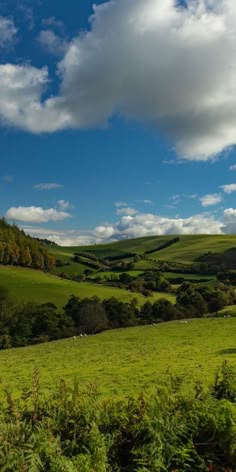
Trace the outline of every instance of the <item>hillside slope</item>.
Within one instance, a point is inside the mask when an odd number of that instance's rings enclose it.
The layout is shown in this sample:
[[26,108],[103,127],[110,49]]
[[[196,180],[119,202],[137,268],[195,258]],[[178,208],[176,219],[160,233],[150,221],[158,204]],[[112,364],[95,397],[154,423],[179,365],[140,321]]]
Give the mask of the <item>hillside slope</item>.
[[[86,266],[74,262],[73,257],[76,253],[89,253],[96,256],[100,261],[110,259],[116,259],[122,261],[130,261],[134,262],[134,268],[138,270],[145,270],[155,268],[155,261],[169,262],[174,263],[190,265],[194,262],[198,262],[200,258],[209,252],[222,254],[232,248],[236,248],[236,235],[182,235],[180,236],[158,236],[139,238],[111,243],[109,244],[74,247],[54,248],[51,250],[54,257],[62,260],[67,265],[62,269],[57,268],[56,272],[64,270],[68,273],[74,272],[81,273],[86,269]],[[139,261],[134,261],[135,256],[139,258]]]
[[69,297],[73,294],[82,298],[97,296],[101,299],[115,297],[120,300],[129,302],[135,297],[140,305],[149,300],[153,302],[160,298],[166,298],[173,302],[175,301],[174,295],[158,293],[154,293],[152,297],[147,298],[137,293],[130,292],[124,289],[102,286],[86,283],[80,283],[62,279],[58,277],[38,271],[14,267],[4,266],[0,266],[0,285],[7,288],[14,299],[18,302],[30,301],[40,303],[53,302],[56,306],[61,307],[65,304]]
[[97,385],[100,392],[106,396],[139,394],[142,389],[154,387],[165,380],[168,372],[178,376],[183,379],[183,386],[188,389],[196,380],[200,380],[205,385],[213,381],[213,375],[224,359],[229,361],[230,365],[236,367],[236,318],[224,319],[213,320],[202,319],[190,321],[186,324],[174,322],[160,324],[154,327],[149,326],[108,331],[98,335],[75,340],[71,339],[59,341],[23,348],[0,351],[0,378],[3,386],[9,385],[15,392],[31,386],[32,370],[36,367],[39,371],[43,388],[47,389],[51,387],[62,378],[71,382],[77,377],[81,389],[87,385]]

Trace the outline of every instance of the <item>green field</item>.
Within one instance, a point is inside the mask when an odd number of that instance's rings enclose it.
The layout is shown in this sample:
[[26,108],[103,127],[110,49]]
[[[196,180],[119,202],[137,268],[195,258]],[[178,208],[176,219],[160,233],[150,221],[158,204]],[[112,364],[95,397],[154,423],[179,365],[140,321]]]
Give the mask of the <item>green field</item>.
[[152,254],[152,259],[156,259],[164,261],[167,260],[171,262],[190,263],[209,251],[221,253],[233,247],[236,247],[236,235],[195,235],[191,236],[189,235],[187,236],[181,236],[179,242],[167,248]]
[[163,297],[173,302],[175,301],[175,296],[168,294],[156,293],[152,296],[148,298],[143,297],[141,294],[127,291],[128,290],[86,283],[80,283],[61,279],[55,276],[38,271],[8,266],[0,266],[0,286],[4,286],[8,288],[10,293],[15,300],[20,302],[25,301],[31,301],[39,303],[52,302],[59,307],[63,306],[71,295],[73,294],[82,298],[96,296],[102,299],[109,298],[113,296],[123,301],[129,302],[135,297],[140,305],[149,300],[153,302],[158,299]]
[[145,254],[146,251],[152,251],[160,247],[174,237],[172,236],[156,236],[132,239],[101,245],[74,247],[58,247],[50,248],[50,252],[58,259],[60,259],[66,264],[71,264],[64,267],[55,269],[55,274],[64,271],[69,274],[76,273],[81,275],[88,266],[81,264],[76,264],[73,260],[73,254],[77,252],[89,252],[97,256],[100,260],[115,256],[127,261],[127,254],[137,255],[146,257],[135,263],[134,268],[138,270],[158,269],[158,262],[166,262],[183,265],[189,265],[210,251],[213,253],[221,253],[230,249],[236,246],[236,235],[180,235],[179,241],[166,248],[153,252],[150,254]]
[[210,320],[206,319],[192,320],[187,323],[176,322],[164,323],[154,326],[137,327],[105,332],[96,336],[90,336],[86,338],[70,339],[24,348],[14,349],[0,352],[0,378],[2,386],[10,385],[16,392],[30,385],[32,372],[36,366],[39,370],[43,388],[48,389],[61,378],[71,381],[76,377],[83,388],[89,384],[96,384],[101,394],[108,396],[125,396],[138,393],[143,389],[151,388],[165,380],[167,372],[183,377],[183,384],[185,389],[189,389],[196,379],[201,379],[205,385],[212,381],[215,370],[219,367],[224,359],[228,360],[231,366],[236,367],[236,318],[224,319]]
[[[183,235],[179,236],[180,241],[166,248],[148,255],[149,259],[163,260],[184,263],[190,263],[209,251],[214,252],[223,252],[226,250],[236,246],[236,235]],[[146,237],[116,242],[109,244],[82,247],[64,248],[66,251],[73,252],[85,251],[94,253],[99,257],[106,257],[110,255],[120,255],[131,252],[141,255],[146,251],[153,250],[174,237],[172,236],[157,236],[153,237]]]

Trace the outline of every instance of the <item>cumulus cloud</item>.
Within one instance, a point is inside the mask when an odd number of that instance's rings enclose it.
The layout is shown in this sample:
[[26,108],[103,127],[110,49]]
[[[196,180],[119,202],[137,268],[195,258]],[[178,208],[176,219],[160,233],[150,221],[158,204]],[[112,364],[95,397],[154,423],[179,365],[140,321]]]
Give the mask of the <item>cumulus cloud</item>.
[[187,0],[185,6],[174,0],[113,0],[95,7],[90,29],[71,41],[64,58],[59,65],[61,88],[59,96],[42,101],[42,94],[49,79],[47,69],[6,65],[0,67],[0,80],[3,85],[0,96],[0,112],[3,121],[34,133],[49,132],[67,128],[83,128],[106,125],[109,118],[118,113],[129,119],[150,123],[175,143],[177,151],[183,158],[205,160],[216,156],[224,149],[236,144],[236,40],[236,4],[234,0]]
[[208,234],[236,234],[236,209],[230,208],[223,211],[222,218],[218,219],[208,213],[204,213],[191,216],[187,218],[176,217],[170,218],[155,214],[149,213],[140,213],[133,216],[123,216],[115,223],[110,223],[101,225],[92,230],[87,231],[75,230],[59,230],[28,226],[24,226],[24,230],[32,235],[40,237],[45,237],[63,246],[71,246],[110,242],[120,240],[139,237],[158,235],[167,235]]
[[40,102],[41,95],[46,89],[49,80],[47,68],[38,69],[28,65],[18,65],[4,64],[0,66],[0,81],[1,85],[0,92],[0,121],[3,126],[10,125],[31,131],[35,133],[55,131],[56,128],[61,128],[66,127],[70,120],[69,116],[65,110],[60,108],[60,99],[55,100],[49,99],[44,103]]
[[67,49],[69,44],[67,40],[63,37],[57,34],[52,30],[50,29],[46,29],[48,30],[43,30],[39,33],[38,37],[38,41],[41,46],[42,46],[44,50],[50,54],[57,56],[63,56],[65,53]]
[[221,202],[222,202],[223,198],[221,194],[220,194],[214,193],[216,194],[208,194],[200,198],[201,205],[204,207],[212,206],[217,204]]
[[16,37],[18,31],[12,19],[0,16],[0,48],[4,48],[12,44],[14,41]]
[[96,240],[95,236],[93,231],[65,230],[57,230],[50,228],[45,228],[38,226],[22,225],[22,227],[26,233],[32,236],[37,237],[44,239],[45,238],[49,240],[53,241],[62,246],[73,246],[86,245],[93,244]]
[[227,194],[231,194],[231,193],[236,191],[236,184],[227,184],[229,185],[224,185],[219,188],[222,188],[225,193]]
[[229,169],[229,170],[234,171],[236,171],[236,163],[235,165],[231,165]]
[[35,223],[45,223],[51,221],[58,222],[66,219],[72,217],[69,213],[51,208],[47,209],[42,208],[33,206],[29,207],[18,206],[20,207],[12,207],[8,209],[5,215],[6,219],[13,220],[18,222]]
[[63,188],[63,185],[58,183],[39,183],[41,184],[37,184],[33,186],[34,189],[43,190],[52,190],[56,189]]
[[231,208],[224,210],[224,232],[228,234],[235,234],[236,232],[236,209]]

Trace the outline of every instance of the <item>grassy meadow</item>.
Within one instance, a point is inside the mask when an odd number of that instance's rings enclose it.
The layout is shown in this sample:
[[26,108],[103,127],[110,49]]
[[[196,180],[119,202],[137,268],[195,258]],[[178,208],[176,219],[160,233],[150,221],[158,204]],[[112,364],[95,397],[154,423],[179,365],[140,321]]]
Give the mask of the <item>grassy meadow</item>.
[[[221,253],[235,246],[236,246],[236,239],[235,235],[181,235],[178,242],[164,249],[152,253],[148,255],[148,259],[184,263],[190,263],[197,259],[200,256],[207,253],[208,251]],[[66,252],[71,253],[83,251],[90,252],[102,258],[109,256],[120,256],[122,260],[122,254],[131,253],[142,255],[147,251],[154,250],[173,238],[173,236],[155,236],[153,237],[146,237],[116,242],[109,244],[68,248],[63,248]],[[53,250],[57,252],[57,248]]]
[[125,396],[137,394],[144,389],[150,389],[163,382],[168,372],[182,377],[184,390],[189,390],[195,381],[199,379],[206,385],[212,382],[215,371],[221,364],[223,360],[228,360],[230,364],[236,368],[236,318],[226,319],[222,318],[213,320],[207,319],[192,320],[187,323],[175,322],[164,323],[154,326],[136,327],[104,332],[98,335],[85,338],[69,339],[23,348],[0,351],[0,379],[2,387],[8,385],[16,392],[30,386],[32,373],[35,366],[39,370],[43,389],[48,390],[61,378],[65,379],[70,382],[77,378],[82,388],[90,384],[95,384],[101,394],[107,397],[116,396]]
[[71,294],[84,298],[86,297],[90,298],[96,295],[101,299],[115,297],[120,300],[129,302],[135,297],[140,305],[144,303],[148,300],[152,302],[163,297],[173,302],[175,301],[175,295],[158,293],[153,294],[153,296],[146,298],[140,294],[117,288],[98,285],[82,282],[80,283],[67,280],[42,272],[29,269],[7,266],[0,266],[0,285],[8,288],[11,295],[18,302],[25,302],[32,301],[38,303],[42,303],[51,302],[60,308],[65,304]]

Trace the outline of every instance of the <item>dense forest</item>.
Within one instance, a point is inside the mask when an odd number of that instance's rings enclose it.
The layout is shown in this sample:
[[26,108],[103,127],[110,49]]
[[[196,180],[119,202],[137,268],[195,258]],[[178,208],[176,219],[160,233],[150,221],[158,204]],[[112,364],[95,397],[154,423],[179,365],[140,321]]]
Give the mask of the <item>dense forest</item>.
[[0,220],[0,264],[20,266],[49,271],[54,267],[54,258],[40,243],[40,242],[25,234],[23,230],[18,228],[16,225],[9,225],[4,218]]

